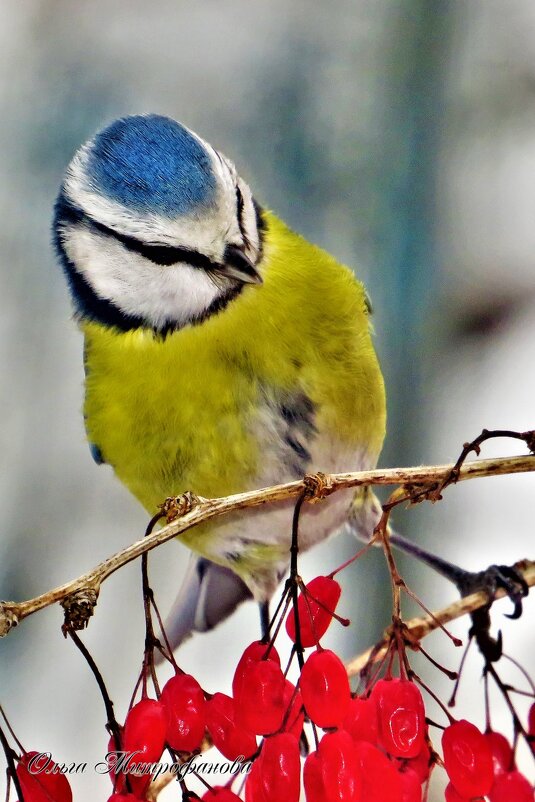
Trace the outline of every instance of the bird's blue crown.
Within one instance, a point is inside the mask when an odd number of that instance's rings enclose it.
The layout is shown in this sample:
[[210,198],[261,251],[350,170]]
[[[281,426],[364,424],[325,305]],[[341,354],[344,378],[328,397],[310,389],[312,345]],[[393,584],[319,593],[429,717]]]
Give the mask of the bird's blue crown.
[[198,207],[208,207],[215,203],[216,181],[210,158],[201,142],[180,124],[169,118],[157,115],[121,117],[99,133],[91,144],[86,165],[86,174],[93,188],[107,197],[141,213],[156,213],[170,217],[191,212]]

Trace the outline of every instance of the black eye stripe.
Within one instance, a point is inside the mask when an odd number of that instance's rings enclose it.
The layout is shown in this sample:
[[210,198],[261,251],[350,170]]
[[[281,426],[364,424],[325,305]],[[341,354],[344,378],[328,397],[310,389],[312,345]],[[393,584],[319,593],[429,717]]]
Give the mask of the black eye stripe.
[[198,268],[210,271],[220,267],[219,263],[214,262],[204,255],[198,252],[182,248],[157,244],[153,245],[145,243],[134,237],[120,233],[91,218],[83,211],[63,199],[61,206],[61,216],[64,221],[74,223],[85,223],[100,232],[119,241],[129,250],[139,254],[154,263],[161,266],[168,266],[182,262]]
[[199,252],[179,247],[162,245],[158,244],[153,245],[145,243],[131,236],[122,234],[95,221],[90,221],[91,225],[101,232],[118,240],[129,250],[138,254],[160,266],[168,266],[182,262],[186,263],[194,267],[209,270],[217,269],[220,265]]

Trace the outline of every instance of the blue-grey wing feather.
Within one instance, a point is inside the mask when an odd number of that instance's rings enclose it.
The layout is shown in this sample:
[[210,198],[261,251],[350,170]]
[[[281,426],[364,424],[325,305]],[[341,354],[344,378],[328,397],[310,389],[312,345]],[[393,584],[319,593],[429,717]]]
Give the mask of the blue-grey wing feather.
[[88,443],[90,452],[93,459],[97,465],[105,464],[105,461],[102,455],[100,448],[95,444],[89,441]]

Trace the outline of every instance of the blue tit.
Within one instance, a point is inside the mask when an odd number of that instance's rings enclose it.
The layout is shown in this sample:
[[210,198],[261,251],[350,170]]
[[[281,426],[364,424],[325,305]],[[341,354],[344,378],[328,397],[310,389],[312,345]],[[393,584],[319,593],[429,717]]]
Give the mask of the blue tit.
[[[255,200],[247,183],[239,176],[232,162],[189,129],[167,117],[151,114],[117,119],[79,149],[68,167],[56,202],[53,228],[56,248],[70,288],[76,320],[85,339],[85,422],[91,449],[98,461],[106,463],[152,515],[165,498],[188,490],[205,497],[217,497],[301,478],[305,473],[371,469],[376,465],[385,433],[385,396],[383,379],[371,338],[370,311],[364,287],[349,268],[297,234]],[[191,631],[211,628],[247,596],[264,603],[272,596],[289,564],[292,501],[230,515],[187,531],[180,538],[194,553],[171,627],[171,640],[176,644]],[[326,503],[306,506],[301,515],[299,550],[305,550],[337,531],[348,518],[352,492],[337,492]],[[366,494],[364,503],[353,505],[353,525],[370,534],[378,513],[374,494]]]

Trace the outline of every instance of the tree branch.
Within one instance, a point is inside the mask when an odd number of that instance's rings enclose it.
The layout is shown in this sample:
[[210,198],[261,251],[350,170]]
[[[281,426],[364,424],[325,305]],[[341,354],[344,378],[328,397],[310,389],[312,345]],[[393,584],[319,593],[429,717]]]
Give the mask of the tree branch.
[[[79,628],[83,627],[92,613],[101,584],[119,568],[198,524],[238,510],[257,507],[294,498],[304,491],[308,491],[310,501],[317,501],[339,490],[366,485],[398,485],[406,491],[408,501],[419,501],[426,497],[433,499],[433,492],[444,487],[445,480],[449,481],[455,465],[450,465],[388,469],[327,475],[319,474],[297,481],[216,499],[205,499],[188,493],[163,506],[164,514],[169,522],[166,526],[115,554],[78,578],[27,601],[19,602],[10,601],[0,602],[0,637],[5,635],[26,617],[56,602],[62,603],[71,616],[74,608],[76,621],[69,623]],[[482,477],[535,471],[535,455],[482,460],[468,463],[459,468],[456,482]]]

